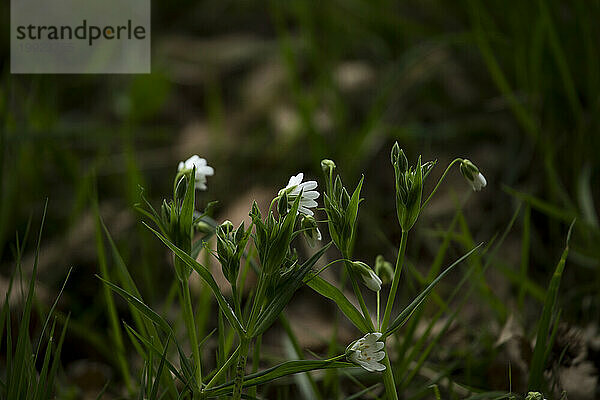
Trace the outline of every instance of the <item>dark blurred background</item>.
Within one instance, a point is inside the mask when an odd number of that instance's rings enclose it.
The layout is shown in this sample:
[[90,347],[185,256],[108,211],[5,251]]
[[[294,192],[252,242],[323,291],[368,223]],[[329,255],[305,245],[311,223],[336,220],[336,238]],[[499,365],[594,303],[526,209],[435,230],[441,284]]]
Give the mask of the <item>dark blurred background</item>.
[[[139,288],[151,304],[161,304],[172,276],[166,251],[142,225],[133,205],[140,201],[140,185],[154,206],[170,196],[177,163],[197,153],[216,170],[200,200],[200,205],[218,199],[215,220],[230,219],[236,224],[246,217],[253,198],[264,204],[298,171],[321,182],[320,159],[332,158],[347,185],[353,187],[364,173],[365,181],[355,256],[372,265],[378,253],[393,261],[401,232],[395,218],[393,170],[388,157],[393,142],[397,140],[411,161],[437,159],[438,163],[424,189],[429,192],[449,162],[458,156],[471,159],[487,177],[488,187],[474,195],[455,168],[418,223],[409,241],[408,258],[417,271],[427,272],[448,229],[469,233],[475,243],[499,238],[519,206],[519,215],[484,278],[486,301],[473,300],[465,318],[472,331],[441,352],[467,354],[468,364],[456,366],[455,375],[464,384],[487,389],[506,389],[506,368],[493,372],[498,357],[515,357],[494,344],[513,316],[523,336],[532,338],[548,282],[564,247],[568,224],[577,217],[559,299],[567,329],[575,329],[583,342],[598,340],[600,269],[600,233],[597,214],[599,164],[600,84],[600,1],[387,1],[335,0],[326,2],[288,1],[173,1],[152,2],[152,74],[144,75],[11,75],[9,65],[9,1],[0,4],[3,26],[0,47],[0,298],[14,269],[16,231],[22,235],[30,221],[37,228],[46,199],[48,206],[38,278],[41,303],[53,299],[71,265],[75,267],[60,309],[72,313],[72,325],[62,357],[72,383],[77,381],[73,368],[97,368],[108,376],[113,365],[102,353],[106,321],[97,264],[92,194],[98,194],[100,210]],[[586,356],[592,367],[574,381],[596,378],[579,398],[595,399],[599,358],[591,345]],[[420,283],[409,273],[402,301],[411,299]],[[464,253],[469,244],[456,240],[444,264]],[[310,308],[313,294],[307,289],[296,299]],[[307,337],[306,346],[326,346],[326,342]],[[23,268],[30,268],[33,246],[29,246]],[[433,360],[456,360],[456,356],[436,354]]]

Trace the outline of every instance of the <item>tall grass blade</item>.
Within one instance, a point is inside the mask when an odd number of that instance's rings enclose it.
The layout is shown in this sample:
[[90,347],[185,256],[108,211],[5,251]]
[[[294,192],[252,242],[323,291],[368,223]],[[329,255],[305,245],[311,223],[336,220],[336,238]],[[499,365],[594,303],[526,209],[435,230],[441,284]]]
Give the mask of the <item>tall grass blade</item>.
[[547,347],[553,345],[549,341],[550,332],[552,328],[551,323],[552,315],[555,314],[558,295],[558,291],[569,250],[569,243],[575,220],[573,220],[568,231],[565,248],[558,263],[550,282],[539,323],[537,333],[537,339],[531,363],[528,385],[529,391],[542,391],[543,377],[546,361],[545,352]]

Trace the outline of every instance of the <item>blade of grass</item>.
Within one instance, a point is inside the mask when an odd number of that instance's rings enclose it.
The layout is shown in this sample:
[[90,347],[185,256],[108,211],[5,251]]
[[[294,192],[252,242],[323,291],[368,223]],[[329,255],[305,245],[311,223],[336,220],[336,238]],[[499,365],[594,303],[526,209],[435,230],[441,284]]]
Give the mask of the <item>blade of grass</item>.
[[558,263],[551,280],[546,296],[537,331],[537,339],[532,358],[529,377],[528,386],[529,391],[542,391],[543,377],[546,362],[545,353],[546,348],[552,344],[548,342],[548,338],[551,328],[551,320],[552,316],[555,312],[558,296],[558,291],[569,250],[569,243],[575,220],[573,220],[568,231],[565,248]]

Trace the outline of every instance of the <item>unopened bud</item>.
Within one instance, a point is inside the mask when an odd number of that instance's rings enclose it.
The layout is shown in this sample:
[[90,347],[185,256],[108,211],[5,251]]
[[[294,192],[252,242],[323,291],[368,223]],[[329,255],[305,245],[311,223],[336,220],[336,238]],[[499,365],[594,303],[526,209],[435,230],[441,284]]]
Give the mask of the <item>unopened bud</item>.
[[474,191],[479,191],[488,184],[485,178],[478,168],[468,159],[463,159],[460,165],[460,169],[461,173],[472,187]]
[[393,281],[394,275],[394,269],[391,263],[385,260],[382,255],[377,255],[375,263],[375,272],[381,280],[383,284],[387,284]]
[[351,263],[353,268],[357,273],[359,273],[363,281],[368,288],[373,291],[377,292],[381,290],[382,281],[368,265],[363,262],[359,261],[355,261]]

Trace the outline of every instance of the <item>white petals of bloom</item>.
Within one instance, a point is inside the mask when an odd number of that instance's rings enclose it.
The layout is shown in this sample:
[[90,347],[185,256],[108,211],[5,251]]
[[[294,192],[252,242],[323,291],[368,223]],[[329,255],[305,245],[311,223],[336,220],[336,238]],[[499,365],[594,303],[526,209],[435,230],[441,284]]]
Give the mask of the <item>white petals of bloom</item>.
[[206,182],[207,182],[206,176],[210,176],[214,175],[214,169],[207,165],[206,159],[202,158],[197,155],[194,155],[188,159],[184,162],[180,162],[178,166],[178,171],[189,170],[193,169],[195,166],[195,188],[201,190],[207,190]]
[[303,173],[299,173],[296,175],[291,177],[286,187],[279,192],[281,195],[285,190],[291,203],[301,194],[299,205],[298,212],[307,215],[313,216],[314,214],[310,208],[314,208],[318,206],[316,200],[321,194],[315,190],[318,185],[316,181],[312,181],[302,182],[303,178]]
[[379,362],[385,357],[384,343],[378,340],[383,334],[376,332],[374,333],[369,333],[352,344],[348,350],[348,359],[352,362],[359,365],[366,370],[370,372],[379,371],[383,371],[387,367]]
[[474,176],[472,181],[470,181],[472,187],[474,191],[479,191],[487,185],[487,182],[484,176],[479,172]]

